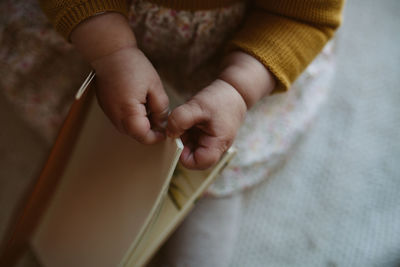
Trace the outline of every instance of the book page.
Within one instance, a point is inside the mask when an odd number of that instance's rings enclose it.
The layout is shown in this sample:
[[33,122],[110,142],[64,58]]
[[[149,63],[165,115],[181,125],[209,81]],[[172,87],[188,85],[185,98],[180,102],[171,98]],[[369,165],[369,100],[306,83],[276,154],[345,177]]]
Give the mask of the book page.
[[224,168],[236,153],[235,148],[230,148],[222,157],[220,161],[214,166],[206,170],[189,170],[180,165],[176,168],[169,187],[168,196],[163,203],[160,210],[157,213],[154,221],[144,235],[139,245],[130,249],[130,253],[126,255],[122,265],[125,266],[144,266],[174,230],[181,223],[184,218],[193,207],[196,201],[211,183]]
[[175,167],[183,146],[176,140],[169,139],[159,144],[150,146],[142,145],[125,135],[120,134],[106,117],[98,106],[97,101],[93,100],[87,117],[77,142],[50,205],[42,219],[40,225],[32,239],[32,246],[43,266],[97,266],[117,266],[148,223],[160,202],[163,194],[167,189],[172,172]]

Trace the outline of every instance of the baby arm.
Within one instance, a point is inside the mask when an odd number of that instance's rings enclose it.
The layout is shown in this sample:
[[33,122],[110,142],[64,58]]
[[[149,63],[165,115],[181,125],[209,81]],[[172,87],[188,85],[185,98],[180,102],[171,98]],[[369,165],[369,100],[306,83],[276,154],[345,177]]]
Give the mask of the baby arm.
[[96,92],[99,103],[112,122],[119,131],[127,134],[139,141],[146,144],[153,144],[165,138],[162,130],[166,124],[169,102],[158,75],[151,63],[137,47],[134,35],[125,17],[118,13],[111,12],[95,16],[83,22],[72,31],[71,40],[78,50],[94,69],[96,73]]
[[269,94],[275,87],[275,81],[271,73],[257,60],[253,57],[243,52],[237,51],[228,55],[223,62],[222,72],[216,80],[193,97],[189,101],[173,110],[168,120],[167,132],[169,136],[176,137],[181,136],[184,145],[184,149],[180,159],[182,164],[188,168],[203,169],[207,168],[216,163],[224,152],[230,147],[245,116],[246,110],[258,101],[262,97]]
[[341,12],[344,0],[313,0],[307,1],[285,0],[276,1],[264,0],[255,0],[250,2],[247,16],[240,29],[235,35],[228,47],[241,51],[228,56],[226,67],[217,81],[206,88],[188,102],[174,110],[170,116],[168,125],[169,135],[176,136],[182,135],[185,146],[181,159],[182,163],[188,167],[195,168],[206,168],[218,160],[220,156],[230,145],[244,116],[245,108],[236,97],[238,92],[248,108],[264,95],[268,95],[271,91],[280,92],[287,91],[291,84],[320,51],[327,41],[331,38],[341,22]]

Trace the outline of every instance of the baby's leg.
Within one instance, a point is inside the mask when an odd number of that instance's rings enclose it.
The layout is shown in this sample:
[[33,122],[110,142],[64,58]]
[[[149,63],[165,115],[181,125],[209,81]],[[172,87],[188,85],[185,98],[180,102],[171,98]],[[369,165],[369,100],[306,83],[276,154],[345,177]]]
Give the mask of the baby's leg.
[[239,222],[241,202],[241,194],[237,194],[233,196],[224,198],[204,198],[198,201],[194,209],[161,249],[149,266],[189,266],[193,267],[204,266],[217,266],[221,267],[229,265],[239,228]]

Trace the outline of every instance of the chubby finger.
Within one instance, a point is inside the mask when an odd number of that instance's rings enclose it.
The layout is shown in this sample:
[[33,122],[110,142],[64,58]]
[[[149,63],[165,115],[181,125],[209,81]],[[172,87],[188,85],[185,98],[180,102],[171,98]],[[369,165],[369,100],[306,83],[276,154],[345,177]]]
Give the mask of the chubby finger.
[[168,117],[169,111],[169,101],[168,97],[160,81],[155,86],[150,89],[147,96],[147,101],[148,108],[150,112],[150,120],[152,124],[152,128],[160,130],[166,129]]
[[185,146],[184,150],[182,152],[180,159],[181,164],[185,167],[189,169],[196,169],[201,170],[206,169],[212,166],[217,163],[220,158],[222,154],[221,151],[216,148],[212,147],[197,147],[193,152],[189,147]]
[[132,137],[138,141],[145,144],[151,144],[156,143],[161,140],[165,138],[164,134],[153,129],[151,129],[151,125],[148,117],[145,105],[136,100],[131,100],[129,103],[125,102],[113,101],[108,97],[98,93],[99,104],[110,120],[120,132],[128,135]]
[[129,116],[125,116],[121,121],[122,126],[125,132],[141,143],[146,144],[153,144],[158,142],[164,139],[165,135],[158,131],[151,129],[150,122],[146,116],[131,115]]
[[204,122],[208,120],[208,115],[201,107],[196,101],[190,101],[180,106],[179,106],[172,111],[168,118],[167,133],[170,137],[177,137],[181,136],[184,132],[197,124]]
[[185,136],[183,140],[185,146],[180,158],[182,165],[190,169],[206,169],[212,166],[217,163],[220,158],[225,150],[220,142],[218,138],[209,136],[204,134],[197,137],[197,140],[193,140],[193,136],[189,137]]

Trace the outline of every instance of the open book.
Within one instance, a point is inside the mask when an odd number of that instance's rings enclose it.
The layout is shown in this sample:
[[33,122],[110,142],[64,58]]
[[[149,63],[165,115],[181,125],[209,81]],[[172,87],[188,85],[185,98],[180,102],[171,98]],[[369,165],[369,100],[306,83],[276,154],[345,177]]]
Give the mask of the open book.
[[232,157],[234,153],[234,149],[229,149],[215,166],[205,171],[188,170],[178,164],[179,157],[183,147],[181,139],[168,139],[156,145],[143,145],[117,131],[99,107],[90,84],[88,79],[77,94],[77,99],[71,110],[20,220],[17,225],[9,248],[28,241],[42,266],[76,266],[144,266],[151,257],[179,224],[194,205],[195,202]]

